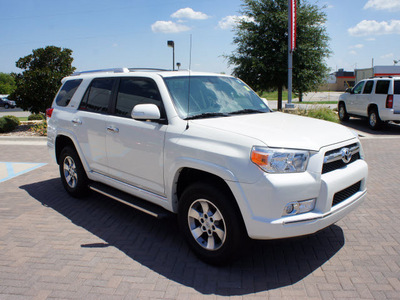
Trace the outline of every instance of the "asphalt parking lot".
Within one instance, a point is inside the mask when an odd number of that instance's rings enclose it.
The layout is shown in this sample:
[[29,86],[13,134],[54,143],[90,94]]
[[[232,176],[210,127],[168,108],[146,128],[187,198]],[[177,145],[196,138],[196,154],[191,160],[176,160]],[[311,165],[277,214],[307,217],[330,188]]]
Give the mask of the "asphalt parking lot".
[[[32,145],[26,139],[0,138],[0,171],[15,174],[0,183],[0,299],[203,299],[231,298],[262,299],[270,298],[303,299],[400,299],[400,207],[399,203],[400,169],[400,128],[394,125],[379,133],[369,132],[362,121],[355,120],[347,124],[360,134],[369,167],[368,195],[361,207],[334,225],[314,235],[284,240],[251,242],[242,259],[228,266],[219,268],[207,265],[200,261],[191,253],[178,232],[176,220],[172,218],[158,220],[95,193],[83,201],[69,197],[63,189],[58,173],[58,167],[50,158],[43,140],[36,140]],[[21,163],[26,163],[30,168],[23,170]]]

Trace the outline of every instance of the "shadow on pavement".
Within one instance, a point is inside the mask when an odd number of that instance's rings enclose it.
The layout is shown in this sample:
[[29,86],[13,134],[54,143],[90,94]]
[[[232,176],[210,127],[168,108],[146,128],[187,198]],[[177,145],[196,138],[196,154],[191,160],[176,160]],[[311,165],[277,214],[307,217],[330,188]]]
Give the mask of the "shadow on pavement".
[[50,207],[76,224],[102,239],[105,243],[84,244],[80,247],[101,249],[111,246],[115,247],[134,260],[167,278],[176,282],[192,288],[203,294],[213,294],[225,296],[244,295],[278,288],[296,283],[309,275],[335,255],[345,244],[343,232],[340,227],[333,225],[313,235],[283,240],[261,241],[253,241],[248,245],[248,249],[241,259],[225,267],[215,267],[207,265],[195,257],[186,245],[178,231],[177,221],[174,217],[158,220],[121,204],[99,194],[93,194],[83,200],[71,198],[64,190],[59,178],[47,180],[19,187],[45,206]]
[[398,124],[392,123],[392,122],[384,124],[380,130],[374,130],[370,129],[368,125],[368,121],[366,119],[350,118],[350,120],[345,122],[342,122],[341,124],[352,129],[356,130],[360,132],[360,133],[362,137],[364,132],[366,135],[383,136],[396,136],[400,135],[400,125]]

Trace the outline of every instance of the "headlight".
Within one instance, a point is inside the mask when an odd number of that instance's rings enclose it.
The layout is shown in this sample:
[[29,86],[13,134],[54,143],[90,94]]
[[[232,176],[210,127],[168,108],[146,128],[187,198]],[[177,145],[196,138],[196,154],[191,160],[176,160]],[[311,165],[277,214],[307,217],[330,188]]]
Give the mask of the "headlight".
[[254,146],[251,153],[251,161],[261,168],[264,171],[270,173],[289,173],[304,172],[307,167],[309,156],[310,155],[308,151],[299,150],[283,149],[273,149],[265,147],[260,147]]

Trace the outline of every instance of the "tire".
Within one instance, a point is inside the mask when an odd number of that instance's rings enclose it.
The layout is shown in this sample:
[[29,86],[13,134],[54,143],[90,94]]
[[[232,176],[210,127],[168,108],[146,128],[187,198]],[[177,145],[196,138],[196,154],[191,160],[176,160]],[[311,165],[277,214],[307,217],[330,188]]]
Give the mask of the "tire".
[[74,148],[67,146],[61,152],[59,160],[59,166],[60,176],[64,187],[69,194],[74,197],[77,198],[83,197],[87,195],[89,190],[88,187],[88,179],[78,154]]
[[338,112],[339,120],[342,122],[344,122],[349,120],[349,116],[346,110],[345,104],[341,102],[341,104],[340,102],[338,108]]
[[370,109],[368,113],[368,124],[371,129],[375,130],[379,130],[382,126],[382,122],[379,116],[378,110],[374,107],[375,108]]
[[8,103],[7,105],[6,103],[4,106],[5,109],[8,109],[9,107]]
[[215,265],[223,265],[232,261],[241,251],[242,244],[246,244],[247,238],[244,233],[244,226],[236,208],[235,201],[230,194],[221,189],[208,183],[197,183],[188,187],[181,196],[178,214],[178,219],[180,228],[188,244],[195,254],[202,260],[207,263]]

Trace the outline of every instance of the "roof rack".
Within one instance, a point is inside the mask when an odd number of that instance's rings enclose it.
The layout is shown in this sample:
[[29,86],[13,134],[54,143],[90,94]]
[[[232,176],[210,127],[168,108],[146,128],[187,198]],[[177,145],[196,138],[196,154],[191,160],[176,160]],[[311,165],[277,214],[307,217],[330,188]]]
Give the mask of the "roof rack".
[[165,69],[151,68],[110,68],[108,69],[103,69],[84,71],[79,71],[75,72],[70,76],[77,76],[83,74],[102,73],[125,73],[141,71],[170,71]]

